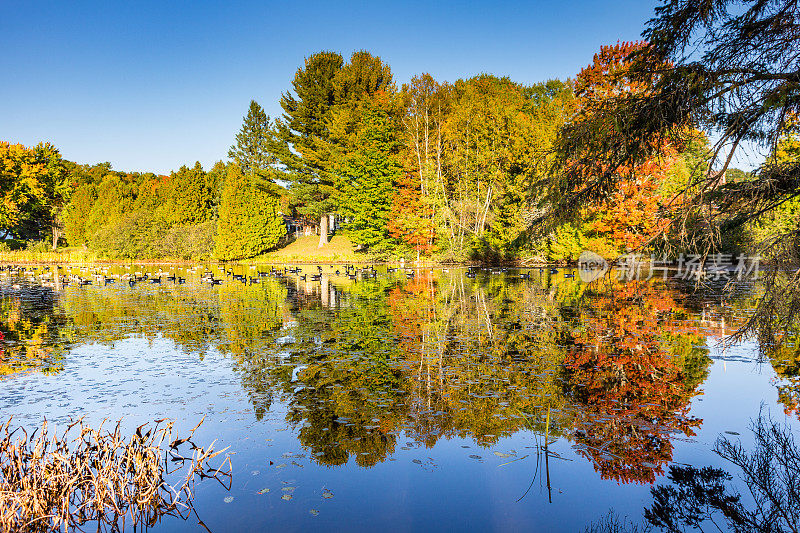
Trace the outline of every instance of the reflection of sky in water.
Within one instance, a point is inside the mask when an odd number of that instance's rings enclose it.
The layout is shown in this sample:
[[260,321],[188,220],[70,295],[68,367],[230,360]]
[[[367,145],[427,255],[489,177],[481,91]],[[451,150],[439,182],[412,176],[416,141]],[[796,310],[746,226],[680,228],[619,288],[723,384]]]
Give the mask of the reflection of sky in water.
[[[158,333],[148,340],[125,329],[135,317],[107,314],[105,324],[119,329],[119,341],[85,344],[77,337],[64,356],[61,373],[46,375],[31,370],[1,378],[0,413],[27,425],[36,425],[43,417],[60,424],[69,417],[84,416],[91,422],[124,417],[124,427],[131,429],[144,422],[163,417],[175,419],[177,428],[184,431],[206,417],[195,441],[202,445],[218,438],[217,448],[231,446],[235,482],[230,495],[213,481],[198,485],[196,505],[201,518],[214,531],[237,531],[272,528],[295,529],[371,530],[388,527],[392,530],[579,530],[611,509],[637,520],[650,501],[649,484],[625,484],[602,479],[591,461],[575,452],[573,440],[561,437],[549,447],[554,454],[549,460],[550,496],[546,484],[543,455],[536,456],[542,436],[524,428],[509,432],[485,448],[461,427],[449,428],[429,449],[413,438],[413,422],[405,419],[388,431],[396,439],[384,458],[370,467],[358,466],[353,450],[343,466],[324,466],[313,457],[314,450],[301,444],[297,434],[309,426],[317,393],[301,389],[309,361],[282,352],[274,355],[273,366],[287,365],[284,382],[267,380],[270,390],[256,390],[240,360],[210,346],[202,357]],[[721,352],[709,337],[710,372],[690,402],[692,416],[704,420],[692,438],[679,431],[672,434],[672,462],[700,466],[721,463],[710,450],[718,436],[726,432],[739,433],[743,443],[751,442],[747,427],[763,406],[781,420],[785,417],[778,401],[772,366],[754,362],[755,346],[748,343]],[[299,319],[293,313],[321,297],[312,290],[310,295],[289,293],[289,310],[284,310],[274,338],[284,347],[294,342]],[[153,299],[176,288],[110,286],[63,289],[103,293],[112,302],[130,297],[132,291]],[[258,421],[253,401],[274,392],[271,407]],[[169,521],[161,524],[163,530],[199,530],[194,520],[184,522]],[[193,287],[190,280],[182,297],[204,300],[215,292]],[[344,307],[359,305],[347,297],[347,288],[332,301]],[[288,423],[300,397],[305,399],[298,424]],[[257,299],[241,307],[248,313],[258,313]],[[160,317],[165,323],[183,320],[180,315]],[[381,410],[369,407],[379,427]],[[495,317],[495,324],[518,317]],[[334,335],[333,343],[344,343],[343,335]],[[520,289],[513,283],[503,297]],[[196,325],[198,320],[185,316],[186,324]],[[327,343],[313,344],[323,354]],[[83,310],[68,305],[68,314]],[[235,497],[229,504],[222,501],[227,495]],[[414,379],[411,371],[403,379]]]

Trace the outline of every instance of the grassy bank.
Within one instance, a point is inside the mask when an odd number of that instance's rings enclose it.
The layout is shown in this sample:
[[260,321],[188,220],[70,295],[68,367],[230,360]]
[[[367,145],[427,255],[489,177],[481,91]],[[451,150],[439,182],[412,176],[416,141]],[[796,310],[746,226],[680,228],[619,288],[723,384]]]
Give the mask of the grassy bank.
[[245,262],[252,263],[283,263],[292,262],[315,263],[348,262],[366,262],[371,259],[368,255],[360,253],[354,251],[354,245],[346,235],[336,235],[330,238],[328,245],[318,249],[319,237],[315,235],[301,237],[281,249],[267,253]]
[[55,251],[49,250],[42,251],[38,250],[12,250],[0,251],[0,262],[7,263],[87,263],[98,262],[100,259],[96,253],[82,248],[74,247],[76,248],[61,248]]
[[144,258],[131,259],[111,258],[105,257],[93,251],[77,247],[73,248],[61,248],[55,251],[50,250],[44,251],[24,250],[0,251],[0,263],[19,264],[80,264],[103,263],[121,264],[136,263],[177,264],[186,264],[200,262],[183,259],[171,258],[148,259]]
[[[250,259],[246,259],[236,262],[248,264],[270,264],[303,263],[321,264],[336,263],[365,263],[378,262],[369,254],[354,251],[355,245],[346,235],[336,235],[331,238],[327,246],[318,249],[319,237],[315,235],[299,238],[282,248]],[[54,251],[40,249],[0,250],[0,263],[27,264],[49,264],[124,263],[150,263],[173,264],[206,263],[210,260],[190,260],[178,258],[123,258],[110,258],[96,252],[79,247],[65,247]],[[429,258],[421,261],[420,266],[432,266],[439,263]],[[413,265],[414,261],[406,261],[407,265]]]

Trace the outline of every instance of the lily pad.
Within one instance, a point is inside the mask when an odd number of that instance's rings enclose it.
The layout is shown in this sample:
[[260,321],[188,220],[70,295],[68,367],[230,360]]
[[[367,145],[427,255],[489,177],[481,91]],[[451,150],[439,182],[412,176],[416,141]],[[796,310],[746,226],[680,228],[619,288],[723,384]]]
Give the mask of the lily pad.
[[290,494],[285,494],[281,496],[282,501],[283,500],[288,501],[292,499],[292,495]]
[[311,515],[315,516],[319,515],[319,510],[315,509],[310,509],[309,512]]
[[223,500],[226,504],[230,503],[234,501],[234,497],[232,496],[226,496]]
[[262,495],[267,493],[270,492],[270,488],[264,488],[258,491],[257,490],[257,494],[262,494]]
[[334,494],[330,491],[326,489],[322,491],[322,497],[326,499],[330,499],[333,498]]

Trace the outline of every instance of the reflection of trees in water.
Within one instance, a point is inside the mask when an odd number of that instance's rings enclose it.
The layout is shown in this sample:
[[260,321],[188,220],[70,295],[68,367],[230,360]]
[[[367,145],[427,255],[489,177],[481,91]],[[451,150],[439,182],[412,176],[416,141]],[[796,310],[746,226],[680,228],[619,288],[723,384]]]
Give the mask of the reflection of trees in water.
[[668,477],[670,483],[651,488],[653,504],[645,510],[645,520],[663,530],[678,532],[690,529],[702,530],[721,530],[722,526],[732,531],[773,533],[796,532],[800,529],[800,450],[790,427],[761,415],[752,425],[754,444],[751,449],[745,449],[739,442],[720,437],[715,446],[715,452],[736,468],[737,478],[744,482],[748,494],[744,498],[732,483],[734,477],[723,469],[709,467],[671,466]]
[[71,336],[68,326],[69,322],[58,302],[58,294],[50,288],[24,283],[16,286],[0,285],[0,376],[28,370],[36,370],[46,373],[57,373],[63,368],[63,356]]
[[339,294],[335,299],[339,308],[334,311],[325,307],[322,300],[312,302],[299,298],[295,314],[296,326],[291,330],[292,342],[286,345],[295,372],[284,385],[290,409],[289,420],[298,426],[300,443],[309,448],[317,461],[331,465],[344,464],[352,455],[360,466],[372,466],[393,452],[396,444],[395,432],[402,418],[405,394],[398,359],[399,353],[392,336],[392,321],[384,294],[391,282],[383,280],[352,284],[346,294]]
[[800,417],[800,347],[797,334],[784,339],[779,348],[769,353],[769,360],[777,376],[775,384],[778,394],[779,401],[783,404],[785,413]]
[[414,401],[410,406],[408,432],[430,447],[441,437],[473,437],[479,444],[488,446],[532,423],[543,426],[542,410],[549,404],[555,408],[564,405],[554,378],[564,353],[554,342],[559,328],[537,328],[523,317],[530,316],[538,320],[559,320],[552,300],[542,309],[530,292],[520,291],[518,285],[490,277],[490,283],[469,282],[462,276],[443,277],[437,280],[428,274],[420,274],[412,281],[396,286],[389,296],[397,337],[403,349],[404,366]]
[[663,473],[663,465],[672,459],[672,436],[677,432],[691,437],[702,421],[689,416],[689,402],[706,376],[711,362],[704,350],[696,347],[705,340],[686,330],[686,316],[667,289],[644,282],[628,282],[591,296],[581,307],[582,316],[564,367],[566,389],[570,397],[579,406],[574,435],[578,453],[590,459],[603,477],[623,482],[653,483],[656,475]]
[[238,283],[231,283],[211,287],[200,285],[185,286],[181,285],[145,286],[130,291],[127,287],[110,286],[104,289],[71,287],[63,291],[61,300],[65,310],[71,319],[75,337],[83,342],[110,343],[132,336],[137,336],[152,340],[160,336],[170,339],[183,351],[204,357],[212,348],[230,357],[254,406],[257,418],[261,419],[272,403],[272,384],[277,380],[273,376],[280,368],[277,362],[275,332],[283,326],[286,289],[283,284],[272,279],[260,284],[251,286]]
[[355,282],[326,274],[324,284],[266,278],[259,284],[181,285],[66,288],[60,297],[71,335],[79,341],[110,343],[134,334],[151,340],[163,335],[182,349],[203,356],[212,348],[231,358],[260,419],[278,394],[289,408],[288,420],[298,428],[300,440],[322,464],[342,464],[352,457],[364,467],[385,459],[395,448],[401,430],[420,445],[433,446],[440,438],[472,438],[485,447],[524,428],[543,433],[548,407],[551,413],[551,435],[573,438],[580,450],[606,476],[625,482],[652,480],[672,454],[671,431],[688,435],[699,422],[688,417],[688,402],[706,376],[709,361],[702,349],[704,338],[678,302],[675,290],[649,284],[586,285],[571,279],[521,280],[506,276],[480,275],[476,278],[419,270],[412,280],[387,276]]

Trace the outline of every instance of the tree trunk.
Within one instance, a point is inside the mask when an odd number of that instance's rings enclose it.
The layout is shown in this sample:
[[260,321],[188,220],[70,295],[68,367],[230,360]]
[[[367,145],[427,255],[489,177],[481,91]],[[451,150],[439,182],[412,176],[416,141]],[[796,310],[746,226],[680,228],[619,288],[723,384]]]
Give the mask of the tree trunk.
[[52,228],[52,238],[53,236],[52,249],[54,251],[56,251],[58,246],[58,241],[60,237],[60,229],[57,223],[53,223]]
[[323,214],[320,219],[320,238],[318,248],[322,248],[328,244],[328,214]]

